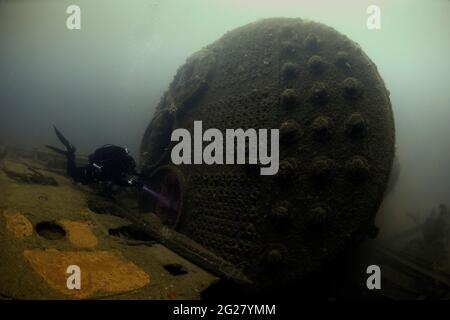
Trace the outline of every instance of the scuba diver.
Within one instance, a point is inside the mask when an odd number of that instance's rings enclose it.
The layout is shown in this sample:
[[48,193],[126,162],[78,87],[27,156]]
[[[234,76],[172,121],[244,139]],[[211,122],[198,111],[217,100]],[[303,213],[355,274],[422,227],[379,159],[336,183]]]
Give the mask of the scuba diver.
[[130,156],[127,149],[119,146],[111,145],[105,145],[96,150],[93,154],[89,155],[89,164],[81,167],[76,167],[75,156],[76,148],[68,141],[56,127],[54,128],[56,135],[62,144],[65,146],[66,150],[64,150],[48,145],[46,147],[66,157],[67,161],[67,173],[74,181],[86,185],[103,184],[111,189],[115,186],[123,187],[130,186],[134,186],[140,188],[144,187],[139,178],[141,176],[136,170],[136,163],[132,156]]
[[53,127],[56,135],[62,144],[66,147],[66,151],[53,146],[46,145],[46,147],[66,157],[67,161],[67,173],[74,181],[87,185],[96,185],[103,186],[103,193],[110,198],[118,191],[118,187],[133,187],[149,195],[156,200],[156,205],[173,211],[177,210],[179,203],[179,199],[174,199],[163,190],[156,191],[150,184],[146,184],[143,175],[136,171],[136,163],[126,148],[109,144],[101,147],[88,157],[89,164],[79,167],[76,166],[75,157],[76,148],[68,141],[56,127]]

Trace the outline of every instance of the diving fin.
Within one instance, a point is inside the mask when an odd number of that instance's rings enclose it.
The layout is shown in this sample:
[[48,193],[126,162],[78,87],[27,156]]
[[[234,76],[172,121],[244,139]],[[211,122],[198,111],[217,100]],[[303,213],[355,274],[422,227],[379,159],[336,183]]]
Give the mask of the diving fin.
[[48,145],[46,145],[47,148],[59,154],[66,156],[68,153],[68,151],[65,151],[55,147]]
[[[74,153],[76,152],[76,148],[68,141],[58,129],[54,126],[54,131],[58,138],[61,142],[66,148],[67,150],[68,151],[63,154],[70,153]],[[54,151],[60,153],[61,153],[62,150],[59,149],[54,147],[48,146],[46,147],[48,147]]]

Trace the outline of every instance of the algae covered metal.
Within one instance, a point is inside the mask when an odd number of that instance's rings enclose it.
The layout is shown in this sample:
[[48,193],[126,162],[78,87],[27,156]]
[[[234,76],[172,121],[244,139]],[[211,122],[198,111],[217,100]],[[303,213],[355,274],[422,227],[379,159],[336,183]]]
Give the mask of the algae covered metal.
[[[142,200],[143,210],[156,212],[167,227],[187,237],[241,271],[250,281],[264,286],[282,284],[301,279],[329,264],[341,252],[367,235],[375,235],[373,221],[387,185],[394,154],[394,124],[389,95],[376,67],[357,44],[333,29],[319,23],[299,19],[277,18],[259,21],[229,32],[220,39],[190,57],[178,71],[169,89],[163,97],[142,140],[141,162],[145,175],[149,177],[156,191],[167,193],[177,200],[178,207],[168,209],[149,197]],[[171,133],[178,128],[185,128],[192,132],[195,120],[201,120],[204,128],[216,128],[223,131],[229,128],[274,128],[280,130],[280,168],[275,176],[261,176],[254,165],[173,165],[171,161]],[[197,256],[201,250],[190,252]]]

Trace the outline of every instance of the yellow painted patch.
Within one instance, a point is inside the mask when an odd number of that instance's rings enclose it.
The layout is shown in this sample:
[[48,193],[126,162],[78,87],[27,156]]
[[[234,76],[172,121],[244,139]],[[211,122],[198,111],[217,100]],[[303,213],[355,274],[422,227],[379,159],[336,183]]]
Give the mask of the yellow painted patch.
[[[112,293],[120,293],[135,290],[147,285],[150,281],[149,275],[132,262],[127,260],[118,253],[109,251],[77,252],[61,251],[54,249],[40,250],[42,249],[36,249],[32,250],[25,250],[24,255],[34,270],[47,282],[50,287],[63,294],[77,298],[89,298],[97,292]],[[76,265],[80,267],[81,273],[81,290],[69,290],[67,287],[67,280],[70,275],[66,273],[67,269],[71,265]]]
[[12,233],[15,238],[21,239],[25,237],[31,236],[33,232],[33,227],[30,221],[23,215],[19,212],[8,210],[4,210],[3,214],[6,220],[6,227],[9,232]]
[[68,238],[71,243],[75,246],[85,248],[91,248],[95,247],[98,243],[96,236],[93,233],[88,223],[84,222],[73,221],[67,220],[60,221],[60,222],[68,233]]

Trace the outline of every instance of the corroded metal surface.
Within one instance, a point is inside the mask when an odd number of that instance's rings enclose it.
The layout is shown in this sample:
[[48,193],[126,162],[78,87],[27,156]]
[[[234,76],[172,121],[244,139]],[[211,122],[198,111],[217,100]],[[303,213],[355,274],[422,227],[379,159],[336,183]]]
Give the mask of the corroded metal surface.
[[[0,165],[0,278],[0,299],[182,299],[200,299],[201,292],[217,281],[216,277],[148,237],[143,237],[130,221],[113,215],[120,210],[112,199],[96,196],[93,192],[75,185],[69,178],[47,171],[39,161],[19,157],[15,159],[4,159]],[[59,185],[47,185],[18,181],[10,177],[2,169],[4,164],[18,174],[28,174],[29,168],[33,168],[42,175],[53,177]],[[67,285],[68,275],[67,268],[71,265],[78,265],[81,271],[81,290],[68,290]],[[98,206],[102,203],[109,203],[101,213],[90,211],[91,204],[87,199],[93,197]]]
[[[329,27],[315,22],[280,18],[265,20],[236,29],[191,57],[178,71],[168,91],[162,99],[143,139],[141,161],[144,173],[156,181],[156,187],[165,188],[172,175],[176,176],[181,202],[177,215],[168,219],[168,225],[240,269],[253,282],[264,285],[282,284],[302,278],[332,261],[343,249],[357,242],[366,234],[376,235],[373,220],[386,187],[394,154],[394,124],[388,92],[375,66],[356,43]],[[248,165],[171,165],[170,154],[173,144],[169,141],[172,130],[185,127],[192,133],[194,120],[203,120],[203,127],[224,130],[228,128],[280,128],[280,170],[276,176],[260,176],[259,171]],[[143,199],[143,209],[157,211],[151,199]]]

